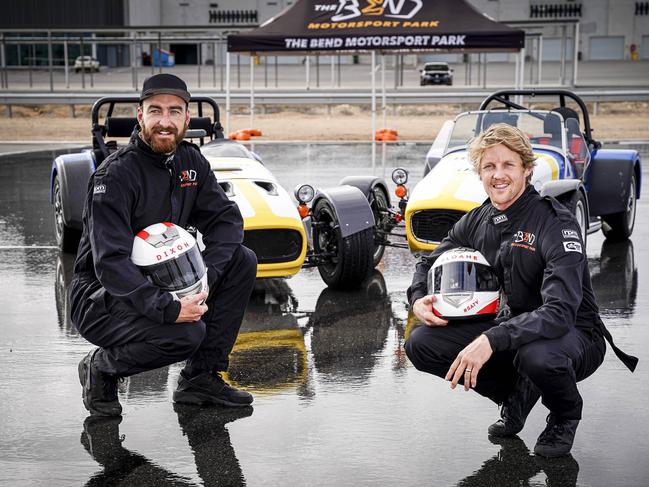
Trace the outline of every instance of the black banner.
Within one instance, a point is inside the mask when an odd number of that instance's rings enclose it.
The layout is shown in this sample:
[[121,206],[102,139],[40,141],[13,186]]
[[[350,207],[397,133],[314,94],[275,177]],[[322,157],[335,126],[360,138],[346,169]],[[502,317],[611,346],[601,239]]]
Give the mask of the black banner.
[[464,0],[300,0],[288,10],[251,32],[228,36],[228,52],[307,52],[312,51],[419,50],[520,50],[524,45],[524,32],[493,21],[475,9]]

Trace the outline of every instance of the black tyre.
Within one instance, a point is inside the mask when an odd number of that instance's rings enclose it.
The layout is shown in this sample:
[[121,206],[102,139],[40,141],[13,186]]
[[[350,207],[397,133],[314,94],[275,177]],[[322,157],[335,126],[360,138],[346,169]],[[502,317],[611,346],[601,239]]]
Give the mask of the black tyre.
[[63,204],[61,187],[59,178],[57,174],[54,183],[54,222],[56,242],[60,250],[67,253],[76,253],[77,251],[81,235],[80,231],[65,225],[63,215]]
[[588,213],[586,199],[582,191],[576,190],[567,198],[560,200],[571,212],[575,217],[579,225],[584,248],[585,248],[587,241],[587,229],[589,216]]
[[622,241],[628,239],[632,234],[634,227],[637,201],[636,196],[636,190],[635,175],[631,175],[626,208],[623,212],[602,216],[603,223],[602,230],[607,240],[614,241]]
[[369,202],[375,221],[375,230],[373,238],[374,242],[372,255],[373,261],[373,267],[375,267],[380,263],[385,251],[385,244],[381,242],[385,240],[384,232],[388,232],[391,230],[390,221],[390,216],[388,212],[389,205],[387,196],[382,189],[376,187],[371,191],[369,198]]
[[369,275],[372,269],[374,244],[373,237],[373,229],[367,229],[344,238],[341,235],[339,223],[331,204],[325,200],[321,200],[316,203],[313,213],[314,220],[318,223],[314,229],[313,241],[314,249],[317,254],[328,254],[323,263],[318,266],[319,273],[326,284],[334,289],[357,289]]

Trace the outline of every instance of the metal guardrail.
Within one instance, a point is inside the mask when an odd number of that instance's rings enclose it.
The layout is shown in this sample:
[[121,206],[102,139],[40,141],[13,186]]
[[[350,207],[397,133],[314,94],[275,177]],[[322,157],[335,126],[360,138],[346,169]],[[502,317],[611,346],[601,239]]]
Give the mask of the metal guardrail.
[[[352,90],[348,89],[340,90],[264,90],[256,89],[254,95],[255,105],[312,105],[367,104],[371,99],[371,91],[367,89]],[[138,94],[134,91],[92,92],[79,93],[61,92],[0,92],[0,105],[33,105],[50,104],[77,105],[92,104],[99,98],[105,96],[120,96]],[[387,91],[386,102],[392,104],[450,103],[479,102],[497,88],[491,88],[486,90],[459,90],[435,92],[421,90]],[[596,89],[578,89],[574,92],[587,102],[637,101],[649,101],[649,88],[613,89],[608,88]],[[231,91],[231,103],[243,105],[250,103],[250,93],[246,90]],[[218,103],[225,103],[225,95],[222,91],[217,93],[207,90],[193,90],[193,94],[213,97]],[[380,92],[376,95],[380,100]]]

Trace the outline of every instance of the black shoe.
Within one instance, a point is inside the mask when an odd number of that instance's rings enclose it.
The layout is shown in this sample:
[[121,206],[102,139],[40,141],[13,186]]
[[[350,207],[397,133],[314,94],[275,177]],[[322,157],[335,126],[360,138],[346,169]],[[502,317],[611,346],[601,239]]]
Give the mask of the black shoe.
[[250,393],[235,388],[226,383],[222,378],[218,372],[204,372],[194,377],[189,378],[181,371],[178,380],[178,386],[173,395],[173,402],[187,404],[215,404],[232,407],[245,407],[250,405],[253,401],[253,397]]
[[122,408],[119,402],[117,392],[117,387],[118,377],[101,372],[93,364],[93,358],[99,349],[95,349],[87,354],[80,362],[78,366],[79,377],[82,388],[82,397],[84,405],[89,412],[93,415],[102,416],[120,416],[122,412]]
[[553,458],[567,455],[571,450],[579,420],[560,419],[550,412],[547,418],[547,426],[539,437],[533,451],[538,455],[548,458]]
[[516,435],[522,430],[528,415],[540,397],[540,390],[535,386],[526,378],[520,376],[514,389],[503,403],[501,410],[501,419],[489,426],[488,431],[489,435],[500,437],[507,437]]

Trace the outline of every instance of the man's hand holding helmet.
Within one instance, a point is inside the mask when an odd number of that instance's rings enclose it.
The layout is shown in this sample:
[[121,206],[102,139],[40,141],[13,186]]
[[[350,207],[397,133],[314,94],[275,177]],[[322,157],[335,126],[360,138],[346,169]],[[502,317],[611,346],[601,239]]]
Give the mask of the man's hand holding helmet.
[[203,314],[207,311],[208,308],[205,302],[209,293],[202,291],[200,293],[193,295],[184,297],[180,299],[181,309],[178,317],[176,323],[194,322],[200,320]]
[[150,282],[164,291],[168,292],[182,305],[176,323],[194,322],[199,320],[208,308],[205,302],[208,296],[207,271],[197,243],[193,236],[180,226],[167,222],[150,225],[135,236],[131,256],[132,262],[137,265]]
[[413,303],[412,310],[415,316],[422,322],[428,326],[444,326],[448,324],[448,321],[441,318],[434,314],[433,309],[433,303],[437,300],[435,296],[430,294],[418,299]]

